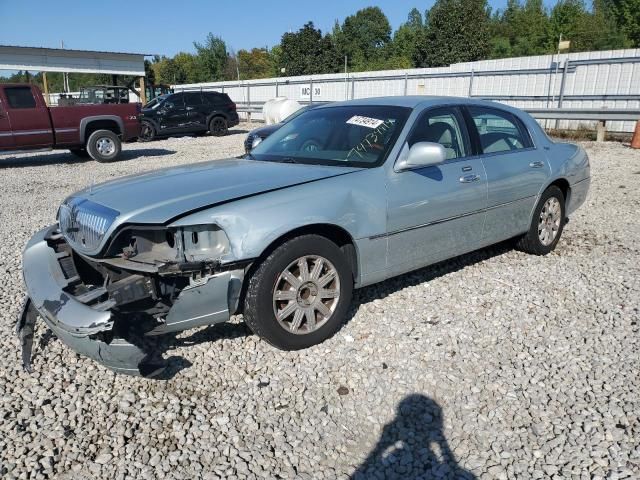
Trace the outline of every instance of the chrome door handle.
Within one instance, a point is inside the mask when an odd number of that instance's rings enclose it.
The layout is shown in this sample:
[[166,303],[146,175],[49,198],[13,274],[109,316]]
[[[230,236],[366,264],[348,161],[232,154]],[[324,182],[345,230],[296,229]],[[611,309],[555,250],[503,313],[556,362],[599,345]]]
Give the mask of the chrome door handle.
[[536,162],[532,162],[528,165],[532,168],[542,168],[544,165],[544,163],[540,161],[534,161]]
[[469,174],[471,175],[467,175],[460,177],[459,181],[462,183],[471,183],[480,180],[480,176],[475,174]]

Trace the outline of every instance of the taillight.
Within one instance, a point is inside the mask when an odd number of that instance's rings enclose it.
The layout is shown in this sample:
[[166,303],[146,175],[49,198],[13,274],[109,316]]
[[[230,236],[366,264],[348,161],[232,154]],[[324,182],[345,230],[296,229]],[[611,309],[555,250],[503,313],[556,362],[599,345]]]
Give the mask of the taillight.
[[231,102],[230,105],[230,109],[234,111],[237,109],[235,108],[237,108],[235,103],[233,102]]

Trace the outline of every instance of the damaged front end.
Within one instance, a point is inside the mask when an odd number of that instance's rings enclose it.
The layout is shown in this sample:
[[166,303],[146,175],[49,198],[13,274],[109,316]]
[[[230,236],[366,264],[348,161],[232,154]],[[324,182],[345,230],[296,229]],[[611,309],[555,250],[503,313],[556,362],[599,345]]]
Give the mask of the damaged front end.
[[89,357],[118,372],[151,377],[164,369],[164,361],[151,338],[158,335],[225,321],[237,311],[242,283],[247,262],[239,263],[230,261],[228,239],[216,225],[207,225],[172,229],[164,227],[132,227],[122,229],[104,249],[104,254],[93,257],[81,253],[82,244],[75,245],[76,238],[84,240],[83,236],[62,235],[57,224],[39,232],[31,239],[24,251],[23,272],[28,295],[17,329],[22,342],[22,356],[25,369],[30,370],[31,345],[37,312],[60,340],[79,353]]

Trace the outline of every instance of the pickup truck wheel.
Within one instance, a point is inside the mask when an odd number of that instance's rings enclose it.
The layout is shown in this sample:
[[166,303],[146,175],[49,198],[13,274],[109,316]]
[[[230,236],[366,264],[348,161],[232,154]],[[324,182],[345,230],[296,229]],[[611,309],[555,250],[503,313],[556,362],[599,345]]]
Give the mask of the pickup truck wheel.
[[101,163],[113,161],[121,152],[121,142],[118,136],[114,132],[107,130],[97,130],[91,134],[87,143],[87,150],[93,159]]
[[141,124],[141,128],[139,138],[140,142],[148,142],[154,140],[156,136],[156,131],[154,126],[150,122],[143,121]]
[[80,158],[88,158],[89,156],[89,154],[86,149],[82,148],[83,149],[72,149],[68,150],[74,155]]
[[556,186],[552,185],[543,192],[533,214],[532,222],[529,231],[518,240],[517,248],[525,252],[536,255],[545,255],[554,250],[561,236],[565,221],[565,199],[561,190]]
[[211,135],[216,136],[223,136],[227,135],[228,131],[228,125],[226,119],[222,117],[219,116],[212,118],[209,124],[209,130]]
[[351,302],[353,283],[352,272],[345,256],[337,245],[324,237],[316,235],[304,235],[285,242],[261,262],[249,280],[245,300],[243,318],[252,331],[275,347],[285,350],[298,350],[318,344],[330,337],[338,330],[344,320]]

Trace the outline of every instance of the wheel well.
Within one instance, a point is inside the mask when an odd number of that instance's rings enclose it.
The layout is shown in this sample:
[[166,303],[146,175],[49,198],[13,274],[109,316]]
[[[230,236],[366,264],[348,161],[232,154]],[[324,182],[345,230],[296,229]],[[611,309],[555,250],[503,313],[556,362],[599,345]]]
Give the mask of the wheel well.
[[277,248],[285,242],[296,237],[309,234],[315,234],[327,238],[338,245],[345,255],[349,265],[352,270],[354,282],[358,275],[358,264],[356,248],[352,238],[348,232],[342,228],[331,224],[312,224],[314,225],[303,226],[288,232],[272,242],[253,263],[245,275],[238,302],[236,313],[242,313],[244,305],[244,301],[249,280],[260,263],[272,253]]
[[315,224],[301,227],[288,232],[275,240],[265,249],[260,258],[261,259],[265,258],[274,250],[282,244],[290,239],[304,235],[313,234],[324,237],[333,242],[342,250],[352,271],[355,280],[358,276],[358,267],[357,254],[353,240],[349,233],[342,228],[331,224]]
[[223,119],[226,120],[227,120],[227,116],[225,114],[218,112],[213,114],[209,117],[208,124],[210,124],[212,120],[218,117]]
[[107,130],[111,131],[117,135],[121,135],[120,127],[115,121],[106,119],[104,120],[95,120],[88,123],[85,129],[85,141],[87,141],[92,133],[98,130]]
[[562,192],[564,196],[565,202],[565,204],[567,204],[569,200],[570,190],[570,186],[569,182],[565,179],[563,178],[559,178],[550,184],[550,186],[557,186]]

